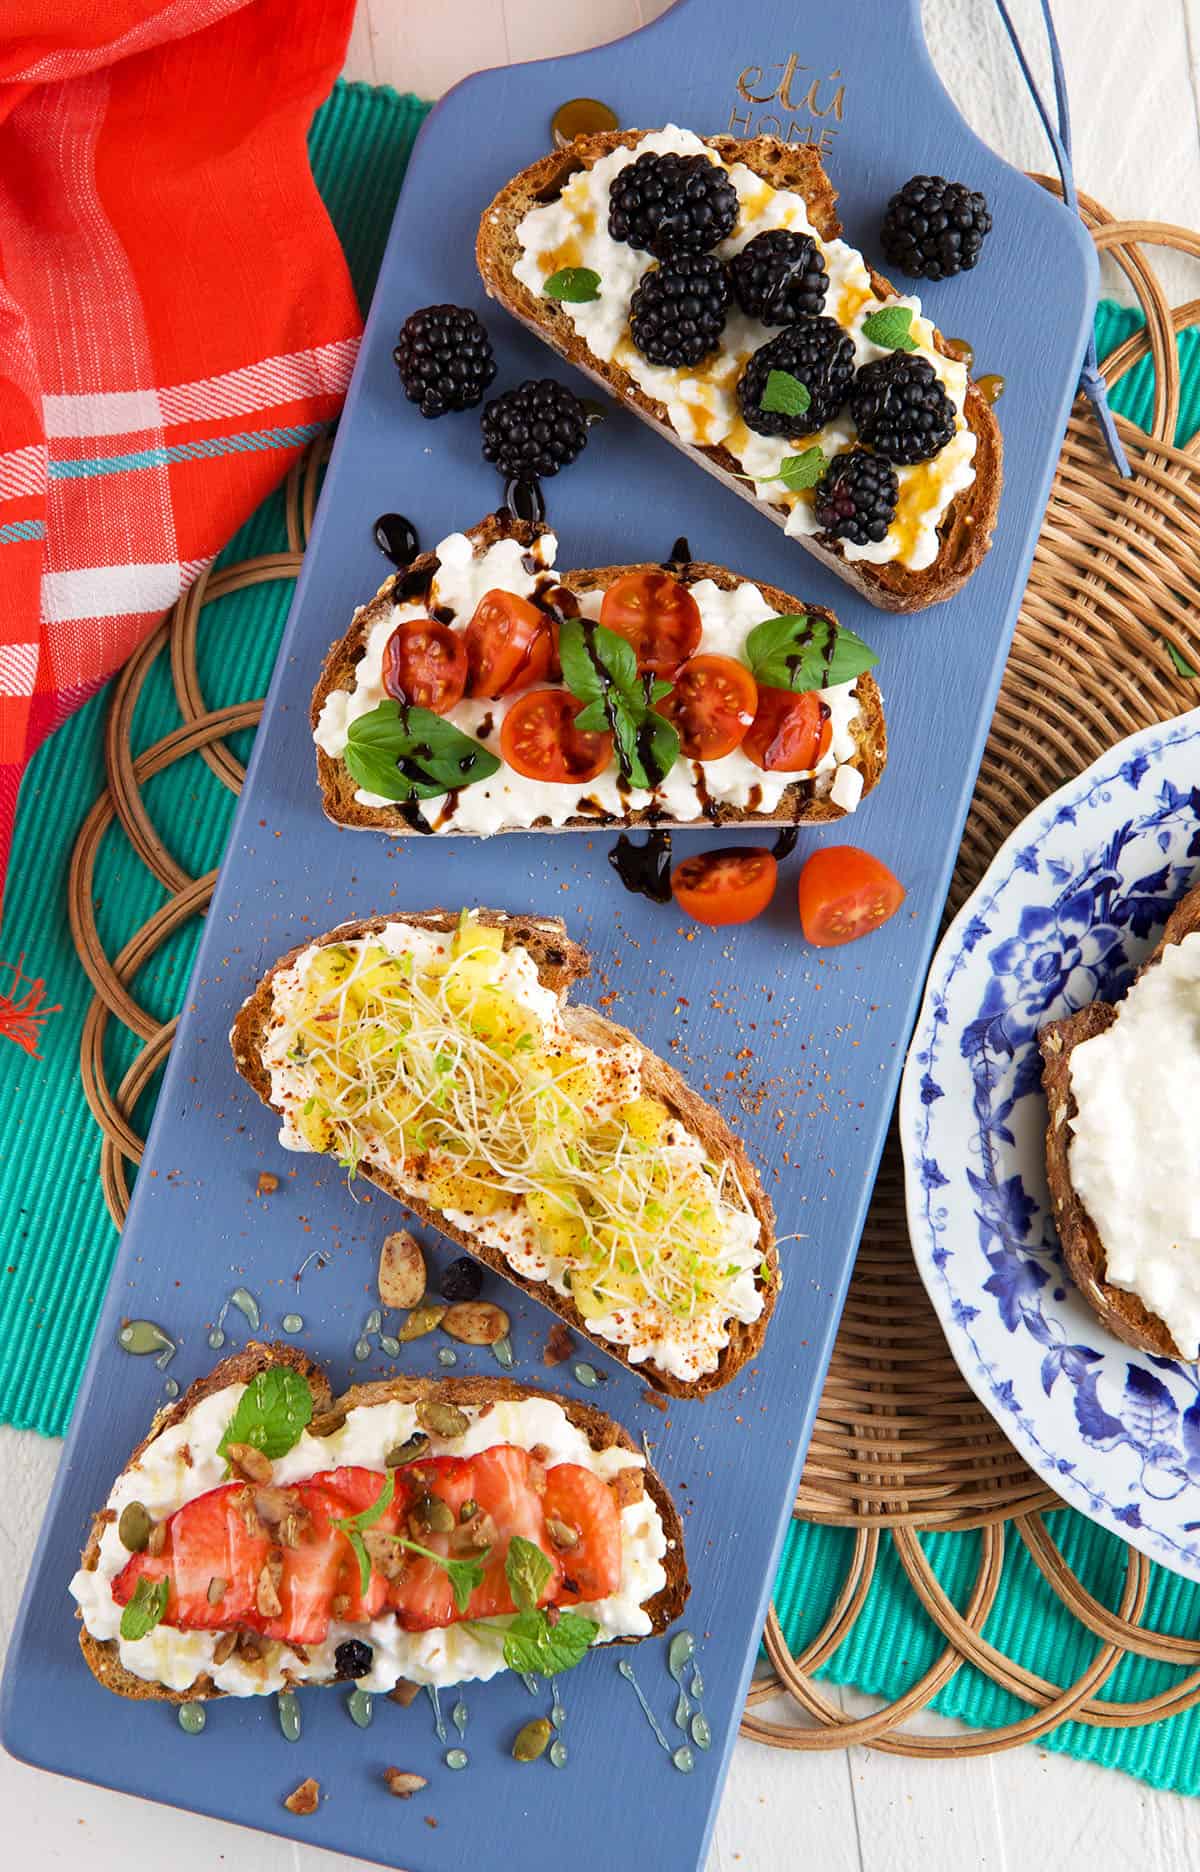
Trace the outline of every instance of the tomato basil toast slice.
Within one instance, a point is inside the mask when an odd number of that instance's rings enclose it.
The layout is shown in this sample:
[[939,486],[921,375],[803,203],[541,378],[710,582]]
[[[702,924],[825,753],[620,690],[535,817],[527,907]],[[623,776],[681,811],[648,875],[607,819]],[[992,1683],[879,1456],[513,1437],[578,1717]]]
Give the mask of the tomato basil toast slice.
[[[999,424],[956,349],[946,343],[911,294],[901,295],[841,237],[834,189],[815,150],[766,138],[707,137],[672,126],[584,135],[519,172],[483,211],[477,235],[476,260],[487,291],[525,325],[882,609],[911,612],[949,598],[980,565],[991,544],[1003,478]],[[712,252],[668,252],[662,240],[673,226],[687,249],[706,245]],[[763,289],[789,233],[782,283]]]
[[354,1680],[379,1693],[401,1682],[441,1685],[491,1677],[504,1668],[549,1674],[572,1668],[594,1644],[633,1641],[664,1630],[681,1612],[688,1590],[681,1525],[664,1486],[624,1429],[586,1403],[537,1391],[506,1378],[430,1379],[403,1377],[356,1386],[335,1400],[321,1371],[294,1346],[253,1344],[218,1366],[157,1418],[98,1512],[72,1588],[82,1623],[80,1645],[96,1678],[119,1695],[182,1702],[222,1695],[259,1695],[302,1684]]
[[664,1391],[698,1396],[729,1382],[761,1345],[779,1281],[772,1210],[748,1157],[721,1117],[629,1032],[566,1000],[567,990],[590,969],[586,953],[567,937],[562,922],[477,910],[459,919],[442,912],[393,914],[344,926],[293,951],[272,969],[238,1015],[231,1039],[237,1069],[282,1119],[280,1141],[289,1148],[328,1152],[380,1187]]
[[324,809],[333,822],[352,827],[487,835],[507,828],[653,824],[820,822],[840,818],[877,782],[886,760],[886,735],[872,652],[829,611],[707,563],[644,564],[577,571],[555,570],[557,542],[551,531],[498,513],[388,579],[328,655],[313,698],[312,717]]

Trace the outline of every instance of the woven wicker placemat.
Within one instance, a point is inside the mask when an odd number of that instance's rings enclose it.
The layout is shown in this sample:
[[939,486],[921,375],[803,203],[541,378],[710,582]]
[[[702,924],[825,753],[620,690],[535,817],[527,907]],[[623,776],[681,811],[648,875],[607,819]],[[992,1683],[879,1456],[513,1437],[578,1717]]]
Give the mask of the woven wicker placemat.
[[[1155,1721],[1200,1703],[1200,1668],[1159,1695],[1128,1703],[1105,1702],[1098,1694],[1126,1653],[1199,1668],[1200,1640],[1141,1629],[1152,1564],[1130,1547],[1119,1608],[1105,1608],[1068,1569],[1041,1516],[1057,1499],[1029,1469],[961,1379],[913,1265],[905,1226],[902,1171],[894,1140],[885,1155],[796,1501],[797,1517],[856,1530],[844,1581],[820,1633],[793,1655],[773,1609],[764,1635],[771,1671],[754,1685],[743,1727],[748,1735],[787,1748],[841,1747],[852,1740],[907,1754],[970,1756],[1036,1738],[1063,1721],[1124,1726]],[[1078,410],[1070,422],[954,877],[948,915],[969,896],[997,847],[1027,813],[1126,734],[1185,711],[1197,701],[1187,670],[1200,670],[1200,442],[1174,446],[1181,391],[1174,333],[1200,320],[1200,300],[1171,309],[1143,250],[1162,244],[1200,257],[1200,235],[1158,223],[1119,223],[1085,196],[1083,212],[1098,245],[1122,266],[1146,315],[1146,325],[1103,363],[1111,384],[1149,351],[1155,367],[1155,403],[1147,431],[1118,418],[1134,475],[1125,483],[1113,471],[1090,417]],[[196,670],[197,629],[205,606],[252,583],[296,576],[309,534],[323,451],[316,446],[291,474],[285,491],[289,549],[201,577],[119,676],[110,702],[105,747],[107,785],[79,833],[70,878],[72,936],[96,993],[82,1033],[83,1087],[102,1134],[100,1171],[106,1204],[119,1227],[128,1207],[127,1164],[142,1152],[130,1114],[171,1045],[175,1021],[157,1022],[138,1004],[128,985],[147,958],[209,901],[216,873],[189,878],[155,829],[141,796],[146,783],[194,751],[233,792],[244,775],[225,738],[260,719],[260,700],[209,709]],[[812,1680],[845,1639],[868,1598],[884,1541],[890,1541],[919,1602],[946,1640],[941,1656],[903,1696],[863,1718],[848,1718]],[[980,1636],[999,1587],[1007,1539],[1021,1540],[1042,1577],[1098,1643],[1091,1664],[1072,1685],[1058,1685],[1008,1658]],[[114,817],[168,898],[114,958],[106,955],[93,914],[92,872],[100,839]],[[1032,1708],[1022,1721],[964,1736],[922,1736],[904,1727],[968,1662]],[[921,1529],[982,1530],[974,1589],[960,1611],[944,1592],[916,1535]],[[154,660],[167,652],[183,725],[135,757],[130,738],[135,708]],[[143,1042],[135,1061],[115,1088],[106,1079],[103,1034],[114,1017]],[[795,1720],[767,1720],[757,1706],[785,1691]]]

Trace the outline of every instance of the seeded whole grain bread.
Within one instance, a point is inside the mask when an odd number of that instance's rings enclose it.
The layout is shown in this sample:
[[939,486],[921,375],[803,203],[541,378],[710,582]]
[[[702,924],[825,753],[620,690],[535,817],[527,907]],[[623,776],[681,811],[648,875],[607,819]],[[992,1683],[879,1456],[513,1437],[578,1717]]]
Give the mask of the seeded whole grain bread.
[[[729,1340],[714,1370],[688,1383],[647,1361],[634,1364],[620,1345],[593,1338],[593,1343],[662,1392],[682,1398],[700,1397],[728,1383],[761,1348],[780,1283],[772,1207],[745,1149],[717,1111],[698,1096],[674,1068],[646,1049],[634,1034],[583,1006],[567,1005],[564,1011],[569,1030],[585,1043],[611,1048],[629,1044],[640,1052],[643,1090],[664,1103],[698,1139],[715,1162],[730,1162],[760,1227],[759,1243],[768,1278],[757,1278],[764,1302],[762,1314],[752,1323],[731,1322]],[[569,1295],[557,1294],[547,1283],[529,1279],[510,1266],[503,1253],[447,1219],[430,1204],[405,1192],[386,1171],[362,1162],[357,1172],[476,1258],[560,1316],[570,1328],[591,1339],[590,1329]],[[486,909],[473,912],[481,924],[502,927],[506,948],[523,947],[535,961],[541,984],[565,999],[570,987],[591,972],[587,951],[568,937],[561,919],[514,916]],[[289,952],[268,972],[238,1014],[230,1037],[236,1066],[265,1104],[272,1106],[270,1074],[262,1059],[262,1048],[273,1021],[272,988],[275,976],[309,946],[306,942]],[[442,912],[398,912],[345,924],[316,940],[323,946],[374,934],[393,921],[447,933],[457,927],[458,915]]]
[[[437,554],[426,553],[405,570],[386,579],[373,600],[356,610],[349,630],[328,651],[312,700],[310,715],[314,730],[330,692],[353,689],[356,669],[375,623],[391,611],[396,586],[408,575],[436,571]],[[400,806],[378,807],[365,805],[356,800],[357,785],[344,762],[315,749],[324,812],[332,822],[349,828],[409,832],[413,825]],[[712,824],[820,824],[846,816],[828,797],[808,797],[808,783],[798,780],[787,787],[777,807],[768,814],[715,801],[705,819]],[[864,795],[874,787],[883,772],[888,751],[881,693],[871,673],[857,677],[859,716],[850,726],[858,750],[852,763],[862,773]],[[467,531],[479,554],[503,538],[513,538],[527,548],[551,528],[521,521],[501,510]],[[616,818],[594,814],[574,815],[560,828],[535,820],[534,829],[559,830],[651,823],[657,826],[696,825],[706,821],[674,821],[649,807]],[[605,589],[629,571],[662,571],[662,565],[639,564],[554,573],[558,581],[577,593]],[[727,592],[748,581],[716,564],[694,561],[669,565],[668,570],[686,586],[708,579]],[[765,606],[781,615],[805,612],[837,623],[835,615],[824,607],[806,604],[774,587],[759,585]],[[427,803],[435,811],[436,800]]]
[[[330,1434],[342,1414],[356,1408],[395,1401],[404,1403],[431,1400],[462,1406],[478,1406],[533,1397],[546,1397],[560,1406],[571,1423],[583,1432],[594,1451],[617,1447],[637,1452],[637,1445],[621,1426],[590,1404],[499,1376],[439,1379],[404,1376],[354,1386],[335,1399],[323,1370],[294,1345],[252,1342],[195,1382],[176,1403],[156,1414],[149,1431],[125,1467],[131,1468],[159,1434],[181,1422],[204,1398],[234,1383],[245,1384],[271,1366],[286,1365],[306,1376],[314,1395],[314,1424],[326,1417]],[[645,1486],[659,1513],[668,1545],[662,1562],[667,1577],[663,1588],[643,1605],[658,1635],[679,1617],[690,1593],[681,1520],[663,1482],[648,1463],[644,1471]],[[225,1696],[206,1673],[182,1692],[136,1677],[121,1664],[117,1640],[98,1641],[81,1625],[79,1642],[91,1672],[105,1688],[132,1700],[158,1700],[178,1704]],[[107,1511],[97,1513],[80,1563],[88,1571],[96,1570]],[[612,1641],[623,1644],[640,1642],[632,1638]]]
[[[789,516],[786,505],[765,503],[756,498],[754,484],[728,449],[685,443],[673,428],[664,405],[645,393],[620,365],[597,360],[573,327],[567,310],[557,302],[533,294],[512,271],[522,254],[516,231],[528,210],[557,199],[570,177],[620,146],[634,147],[648,132],[633,129],[579,137],[524,169],[500,191],[481,217],[476,246],[477,264],[488,293],[568,361],[618,397],[699,464],[782,527]],[[963,414],[976,437],[975,482],[953,500],[939,530],[940,546],[933,564],[916,572],[893,562],[880,565],[846,560],[840,542],[823,535],[796,538],[796,543],[814,554],[876,607],[901,612],[920,610],[951,597],[975,571],[990,548],[1002,483],[1002,438],[995,415],[975,384],[969,383]],[[803,196],[811,224],[822,239],[838,238],[842,230],[836,212],[837,195],[814,149],[763,136],[745,141],[722,134],[702,140],[726,163],[742,162],[773,187]],[[869,266],[874,293],[882,300],[894,296],[895,288]],[[934,334],[938,350],[950,356],[941,334]]]
[[[1078,1109],[1072,1089],[1070,1063],[1074,1048],[1106,1031],[1117,1019],[1121,1006],[1097,1000],[1063,1019],[1048,1023],[1039,1030],[1043,1085],[1049,1108],[1046,1142],[1047,1177],[1054,1217],[1068,1270],[1080,1291],[1111,1332],[1122,1341],[1141,1350],[1176,1359],[1184,1358],[1164,1321],[1148,1309],[1138,1296],[1106,1281],[1106,1252],[1094,1223],[1072,1184],[1069,1159],[1070,1123]],[[1183,897],[1166,924],[1160,941],[1138,974],[1156,965],[1165,949],[1200,930],[1200,889],[1198,885]]]

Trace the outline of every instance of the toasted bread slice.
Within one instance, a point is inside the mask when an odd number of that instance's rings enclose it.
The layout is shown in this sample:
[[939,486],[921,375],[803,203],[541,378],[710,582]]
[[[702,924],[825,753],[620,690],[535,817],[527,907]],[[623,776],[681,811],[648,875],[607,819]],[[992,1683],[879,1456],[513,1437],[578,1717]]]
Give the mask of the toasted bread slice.
[[[763,1301],[762,1313],[751,1323],[730,1321],[729,1338],[714,1369],[688,1382],[648,1361],[633,1363],[621,1345],[595,1338],[569,1294],[559,1294],[546,1282],[528,1278],[510,1265],[503,1252],[464,1227],[452,1223],[427,1202],[407,1192],[387,1171],[364,1160],[357,1171],[479,1260],[559,1315],[567,1324],[664,1393],[679,1397],[700,1397],[728,1383],[761,1348],[780,1280],[772,1207],[745,1149],[718,1112],[697,1096],[672,1066],[644,1048],[635,1035],[584,1006],[564,1008],[569,1031],[582,1041],[608,1049],[630,1044],[639,1051],[643,1092],[662,1101],[699,1141],[712,1162],[728,1162],[758,1223],[762,1268],[755,1282]],[[505,948],[522,946],[536,963],[540,983],[564,1000],[570,987],[591,971],[586,951],[568,937],[561,919],[513,916],[480,909],[473,913],[480,923],[503,928]],[[230,1038],[236,1066],[262,1100],[274,1109],[270,1074],[263,1060],[263,1044],[274,1020],[272,982],[310,944],[303,944],[280,959],[239,1012]],[[459,920],[447,911],[421,913],[401,912],[346,924],[316,940],[323,946],[373,934],[395,921],[448,933]]]
[[[1138,1296],[1106,1280],[1106,1252],[1095,1225],[1073,1186],[1069,1164],[1070,1124],[1078,1109],[1071,1086],[1070,1057],[1075,1047],[1107,1030],[1118,1017],[1119,1005],[1095,1001],[1068,1017],[1048,1023],[1039,1030],[1043,1083],[1050,1111],[1046,1135],[1046,1166],[1053,1213],[1068,1270],[1084,1297],[1115,1337],[1140,1350],[1176,1359],[1184,1358],[1164,1321],[1148,1309]],[[1165,949],[1200,930],[1200,889],[1198,885],[1183,897],[1166,924],[1159,943],[1144,964],[1140,974],[1156,965]]]
[[[823,784],[801,777],[787,786],[777,806],[767,813],[712,800],[695,820],[678,821],[654,806],[628,811],[619,818],[594,813],[573,815],[560,829],[545,819],[534,821],[534,828],[551,830],[647,824],[663,827],[681,824],[821,824],[846,816],[829,796],[827,775]],[[312,698],[311,719],[315,730],[330,693],[354,690],[356,669],[375,623],[389,615],[405,582],[431,579],[439,564],[435,553],[426,553],[407,570],[387,578],[372,601],[355,612],[349,631],[329,650]],[[342,759],[332,757],[317,746],[317,767],[324,811],[332,822],[349,828],[401,831],[413,830],[411,810],[404,805],[372,806],[357,800],[357,784]],[[874,676],[868,672],[856,678],[857,718],[850,727],[857,751],[848,764],[860,772],[864,796],[877,784],[887,760],[887,741],[882,699]],[[501,539],[515,539],[527,548],[551,529],[516,519],[502,510],[466,531],[479,554]],[[630,571],[662,571],[662,566],[640,564],[555,573],[556,581],[578,594],[607,588]],[[669,572],[685,586],[709,580],[726,592],[749,581],[721,566],[697,561],[670,565]],[[803,612],[837,623],[833,613],[769,586],[759,585],[766,608],[782,616]]]
[[[335,1400],[322,1369],[295,1346],[252,1342],[193,1384],[179,1400],[156,1415],[148,1434],[129,1459],[129,1470],[159,1435],[183,1421],[202,1399],[235,1383],[245,1384],[269,1367],[285,1364],[307,1377],[315,1401],[314,1424],[325,1414],[333,1421],[349,1410],[392,1402],[438,1401],[463,1407],[540,1397],[554,1401],[597,1452],[616,1447],[634,1451],[638,1447],[622,1427],[592,1405],[502,1377],[432,1379],[409,1376],[356,1385]],[[681,1613],[690,1591],[681,1521],[667,1489],[648,1463],[643,1471],[645,1486],[660,1516],[668,1547],[662,1561],[667,1583],[642,1607],[651,1620],[652,1636],[666,1629]],[[206,1674],[180,1692],[136,1676],[121,1664],[117,1640],[97,1640],[82,1626],[79,1641],[90,1670],[104,1687],[125,1698],[181,1704],[225,1695]],[[102,1509],[95,1517],[81,1563],[84,1571],[95,1572],[108,1513]],[[638,1638],[617,1638],[616,1643],[638,1643]]]
[[[556,199],[571,177],[620,146],[635,147],[647,131],[634,129],[579,137],[523,170],[498,193],[481,218],[475,252],[486,291],[562,356],[616,396],[721,481],[783,527],[787,522],[789,507],[759,499],[745,470],[724,446],[697,446],[680,439],[663,404],[644,392],[631,375],[618,364],[599,361],[576,332],[567,310],[557,301],[535,295],[513,272],[522,254],[516,231],[529,210]],[[1002,482],[1002,439],[996,417],[974,383],[969,384],[963,416],[976,437],[975,482],[953,499],[940,525],[938,554],[929,566],[914,571],[894,561],[879,565],[846,559],[840,542],[825,535],[793,536],[874,605],[890,611],[916,611],[951,597],[982,562],[991,544]],[[812,227],[826,241],[840,236],[835,191],[815,150],[762,136],[744,141],[723,135],[702,139],[726,164],[743,163],[773,187],[803,196]],[[874,293],[882,301],[895,296],[895,287],[869,268]],[[950,356],[944,340],[936,334],[937,349]]]

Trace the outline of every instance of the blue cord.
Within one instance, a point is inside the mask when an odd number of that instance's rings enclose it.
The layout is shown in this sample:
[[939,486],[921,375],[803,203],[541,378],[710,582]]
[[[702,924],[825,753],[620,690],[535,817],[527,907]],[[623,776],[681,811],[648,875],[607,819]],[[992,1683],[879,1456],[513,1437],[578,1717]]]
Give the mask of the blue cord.
[[[1058,120],[1056,126],[1043,100],[1023,50],[1005,0],[995,1],[1021,70],[1050,143],[1062,183],[1065,205],[1074,213],[1079,214],[1079,201],[1073,170],[1069,105],[1061,52],[1053,22],[1049,0],[1040,0],[1050,52]],[[1088,399],[1101,428],[1110,457],[1123,478],[1129,478],[1132,472],[1108,403],[1107,386],[1099,369],[1094,332],[1090,332],[1078,386]]]

